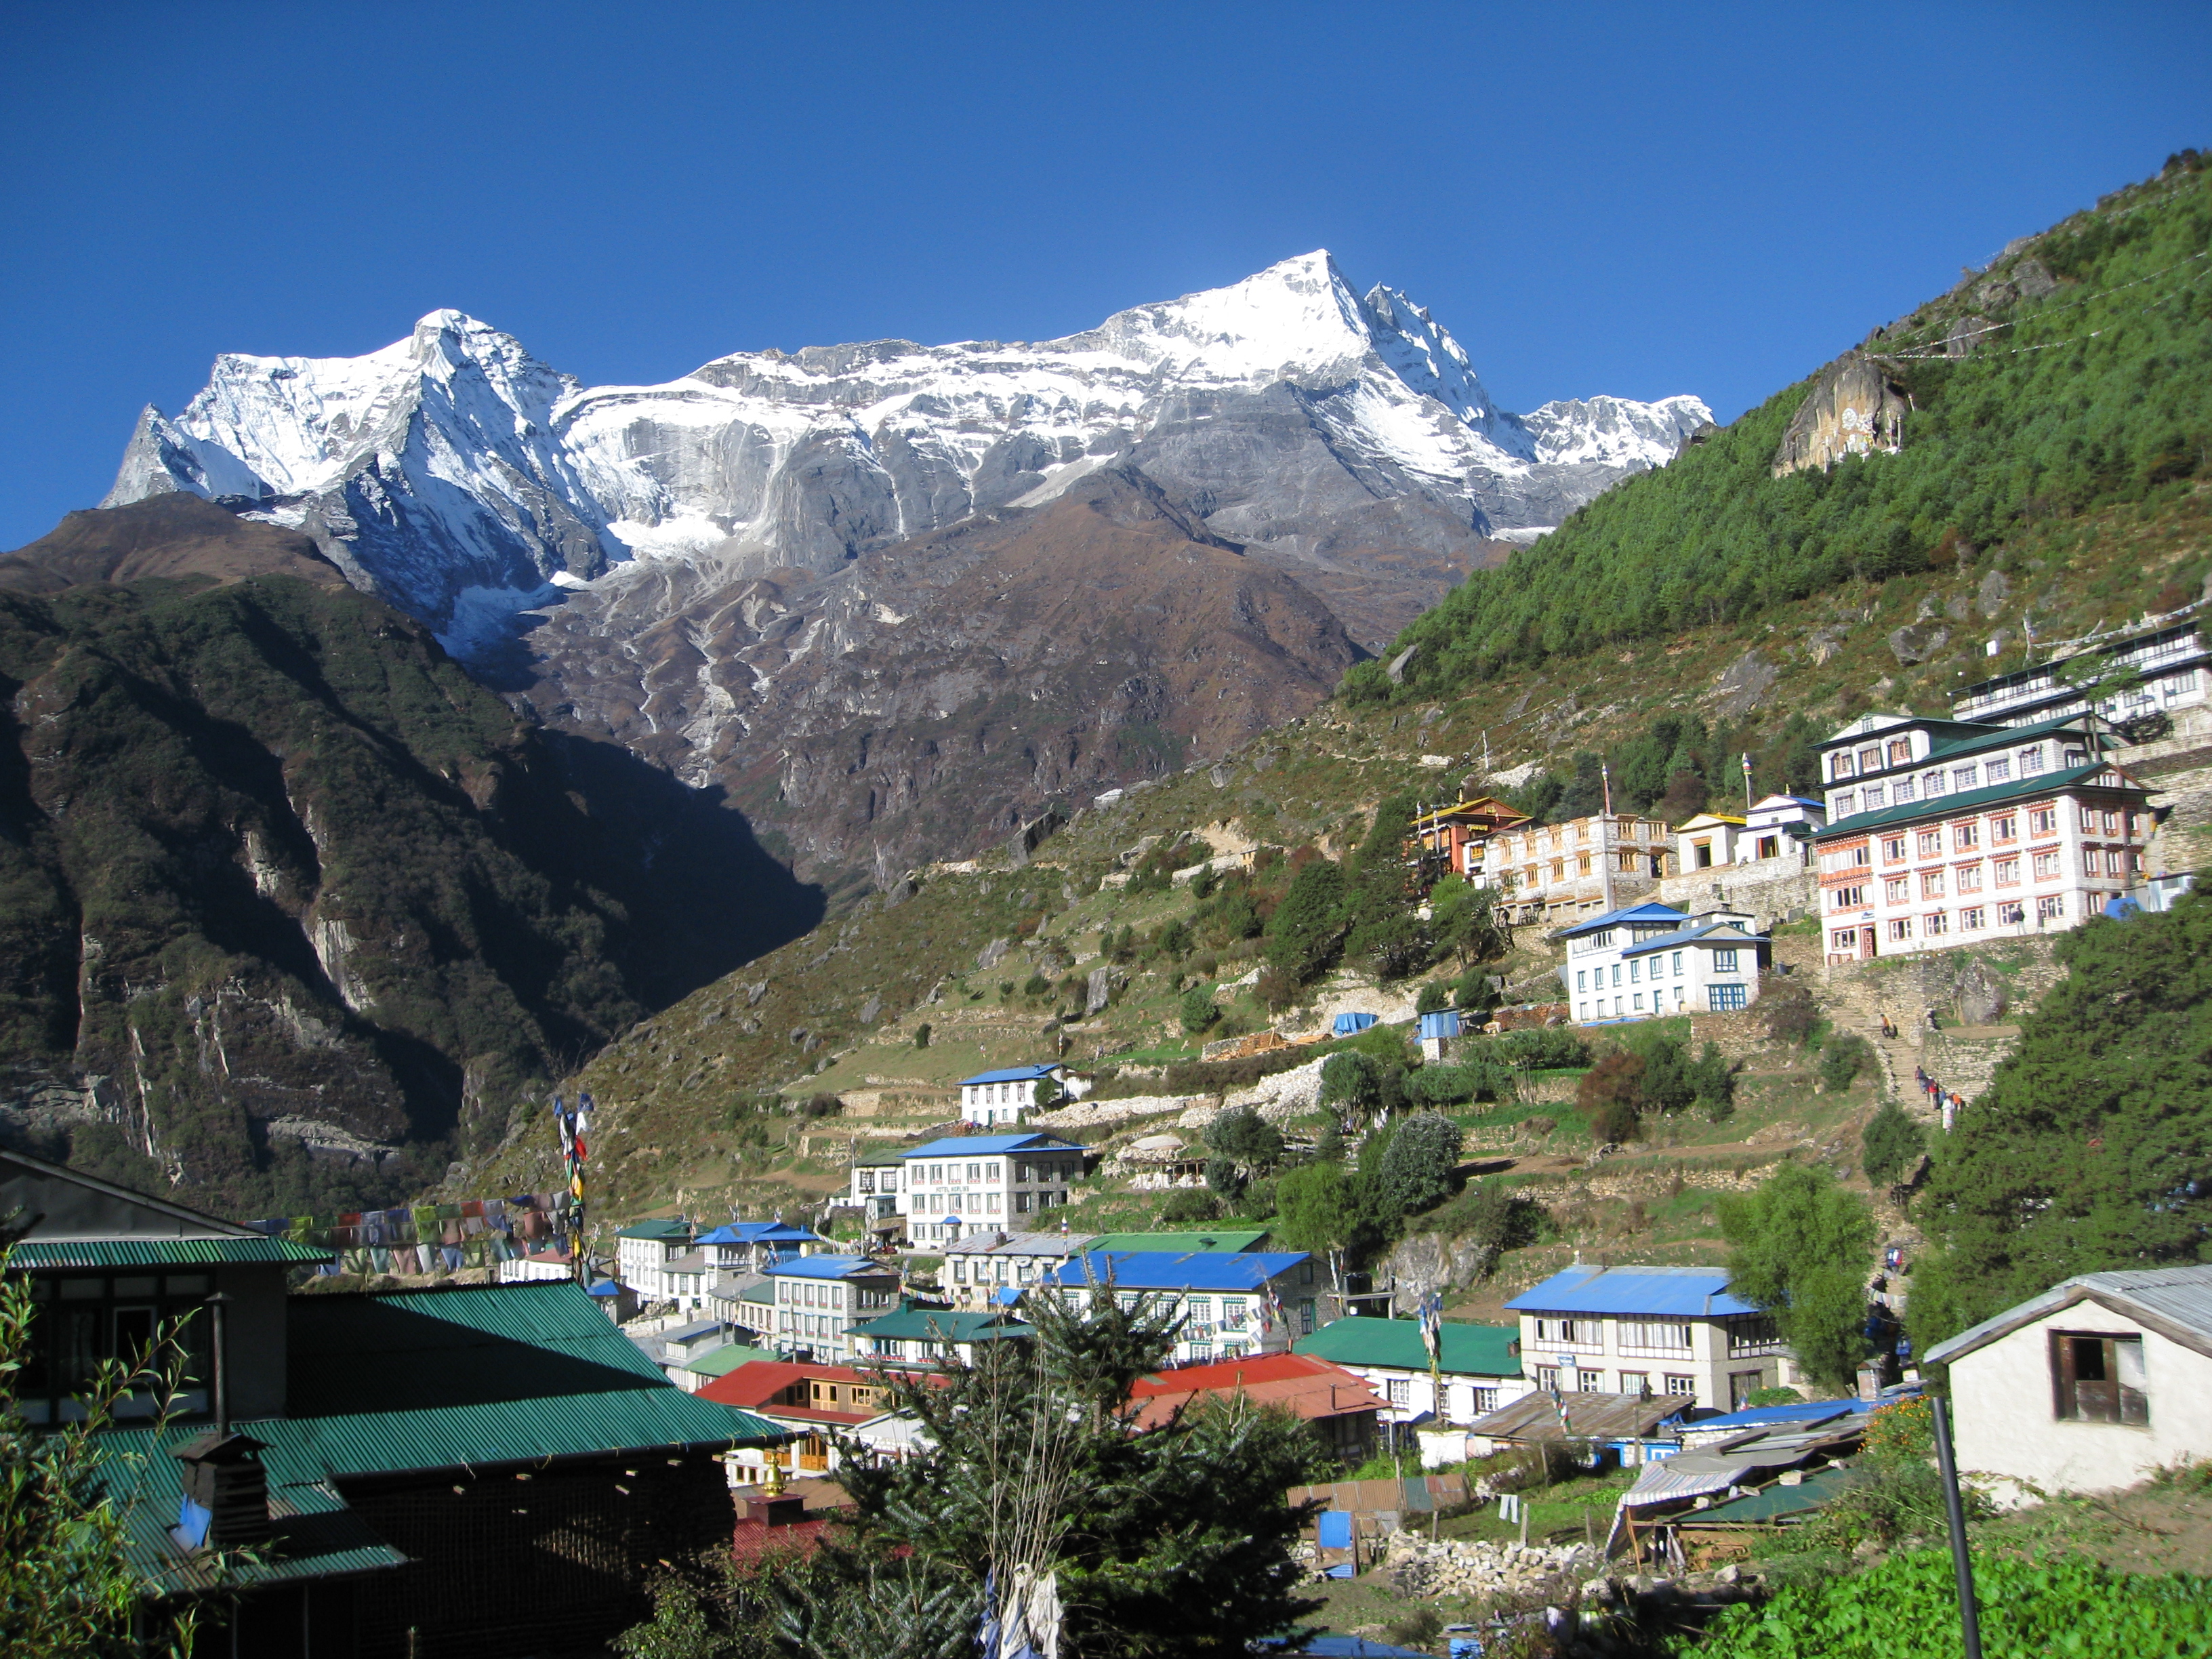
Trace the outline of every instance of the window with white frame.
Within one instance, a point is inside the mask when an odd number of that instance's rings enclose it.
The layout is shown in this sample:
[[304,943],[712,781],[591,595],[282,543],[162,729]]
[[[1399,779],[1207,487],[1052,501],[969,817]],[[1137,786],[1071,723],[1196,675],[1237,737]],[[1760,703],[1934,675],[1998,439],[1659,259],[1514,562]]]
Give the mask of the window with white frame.
[[1692,1326],[1687,1322],[1661,1320],[1622,1320],[1618,1326],[1619,1351],[1626,1354],[1647,1355],[1689,1354],[1692,1347]]

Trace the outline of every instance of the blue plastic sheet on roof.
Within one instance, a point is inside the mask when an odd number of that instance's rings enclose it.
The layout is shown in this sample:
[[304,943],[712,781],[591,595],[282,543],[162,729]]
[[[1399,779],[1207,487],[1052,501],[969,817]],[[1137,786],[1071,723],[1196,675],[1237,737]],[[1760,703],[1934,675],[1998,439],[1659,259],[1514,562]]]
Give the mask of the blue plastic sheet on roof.
[[1455,1038],[1462,1034],[1460,1014],[1455,1011],[1447,1010],[1422,1015],[1419,1018],[1419,1036],[1423,1040]]
[[1334,1035],[1340,1037],[1356,1034],[1376,1024],[1377,1016],[1366,1012],[1344,1012],[1335,1016],[1332,1028]]

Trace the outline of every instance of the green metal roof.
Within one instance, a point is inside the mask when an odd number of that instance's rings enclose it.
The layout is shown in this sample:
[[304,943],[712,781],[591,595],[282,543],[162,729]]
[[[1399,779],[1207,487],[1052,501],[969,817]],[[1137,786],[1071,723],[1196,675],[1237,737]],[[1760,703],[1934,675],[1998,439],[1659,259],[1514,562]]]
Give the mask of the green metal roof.
[[1087,1250],[1116,1253],[1161,1252],[1176,1254],[1210,1253],[1243,1253],[1254,1250],[1269,1237],[1266,1229],[1188,1232],[1132,1232],[1107,1234],[1092,1237],[1083,1248]]
[[1953,795],[1942,795],[1872,813],[1862,813],[1834,822],[1817,836],[1820,842],[1932,817],[1942,817],[1990,809],[2015,800],[2051,793],[2068,787],[2090,787],[2094,777],[2111,769],[2123,780],[2117,785],[2093,785],[2142,793],[2142,786],[2129,781],[2108,760]]
[[1770,1522],[1796,1517],[1824,1506],[1842,1495],[1852,1472],[1846,1467],[1832,1467],[1807,1474],[1800,1485],[1788,1486],[1777,1483],[1759,1492],[1698,1511],[1669,1518],[1692,1527],[1711,1523],[1736,1524]]
[[[2002,727],[1963,736],[1930,745],[1929,754],[1923,760],[1911,764],[1917,767],[2045,738],[2067,726],[2079,727],[2087,716],[2082,713],[2054,717],[2019,727]],[[1903,767],[1887,769],[1884,771],[1912,769]]]
[[691,1230],[687,1223],[680,1219],[663,1218],[640,1222],[618,1231],[617,1237],[652,1240],[661,1242],[689,1242]]
[[727,1344],[686,1363],[682,1369],[708,1377],[719,1377],[743,1364],[757,1361],[774,1361],[781,1358],[773,1352],[738,1344]]
[[854,1325],[853,1334],[874,1338],[956,1342],[1030,1335],[1032,1327],[1006,1319],[1002,1311],[957,1311],[946,1310],[903,1310]]
[[333,1260],[333,1251],[263,1236],[225,1237],[163,1237],[143,1236],[81,1240],[27,1240],[15,1246],[10,1264],[18,1268],[115,1267],[238,1262],[325,1263]]
[[[1368,1365],[1424,1371],[1431,1366],[1418,1320],[1351,1317],[1336,1320],[1292,1344],[1294,1352],[1346,1365]],[[1519,1328],[1447,1322],[1441,1324],[1441,1370],[1448,1374],[1516,1377],[1523,1373],[1517,1348]]]

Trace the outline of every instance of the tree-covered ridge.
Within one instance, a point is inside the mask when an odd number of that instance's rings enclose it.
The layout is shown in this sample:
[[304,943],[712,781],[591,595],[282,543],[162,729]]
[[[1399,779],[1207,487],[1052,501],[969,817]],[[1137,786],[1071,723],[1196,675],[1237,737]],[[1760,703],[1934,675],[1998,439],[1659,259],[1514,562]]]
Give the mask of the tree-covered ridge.
[[[447,1158],[502,1133],[510,1113],[549,1079],[662,1001],[796,931],[793,886],[736,819],[629,757],[542,735],[450,661],[425,629],[363,596],[276,576],[216,588],[178,581],[74,589],[49,601],[0,595],[0,685],[11,711],[0,749],[0,1037],[15,1069],[12,1127],[48,1151],[142,1185],[181,1179],[214,1208],[325,1207],[405,1195],[442,1173]],[[309,1159],[282,1125],[313,1122],[400,1152],[377,1162]],[[30,1092],[52,1081],[87,1091],[75,1112],[25,1108]],[[686,870],[714,878],[678,892],[666,879]]]
[[[1869,341],[1865,348],[1910,397],[1902,450],[1773,477],[1776,448],[1812,382],[1789,387],[1661,470],[1629,480],[1573,515],[1552,536],[1498,568],[1479,571],[1402,634],[1389,655],[1414,648],[1397,689],[1375,662],[1354,668],[1345,686],[1355,698],[1427,698],[1552,659],[1741,618],[1854,580],[2002,559],[2002,544],[2027,522],[2186,492],[2204,469],[2212,420],[2212,159],[2186,151],[2150,182],[2120,192],[2030,241]],[[1942,355],[1947,331],[1976,317],[1997,325],[1963,357]]]
[[2096,921],[2060,939],[2057,951],[2069,974],[2023,1022],[2020,1049],[1999,1069],[1988,1092],[1962,1112],[1954,1133],[1936,1139],[1931,1175],[1912,1212],[1936,1249],[1914,1273],[1910,1317],[1915,1341],[1925,1347],[2080,1273],[2203,1261],[2212,1252],[2212,893],[2191,893],[2166,914]]

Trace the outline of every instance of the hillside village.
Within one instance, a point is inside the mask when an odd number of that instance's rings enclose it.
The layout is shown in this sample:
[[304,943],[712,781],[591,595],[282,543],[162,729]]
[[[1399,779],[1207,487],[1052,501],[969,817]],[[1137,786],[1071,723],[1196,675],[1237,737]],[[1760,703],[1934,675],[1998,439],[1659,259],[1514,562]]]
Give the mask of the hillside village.
[[[1988,268],[1455,590],[1314,709],[1204,760],[1000,814],[966,855],[839,884],[811,930],[657,1006],[497,1117],[479,1080],[462,1085],[482,1131],[410,1205],[239,1218],[86,1162],[0,1146],[0,1327],[10,1455],[96,1532],[113,1579],[75,1588],[58,1549],[19,1551],[56,1607],[103,1594],[198,1653],[757,1655],[1297,1653],[1528,1659],[1823,1652],[1832,1627],[1987,1620],[1991,1650],[2212,1651],[2212,1274],[2201,1210],[2212,960],[2212,493],[2179,437],[2136,433],[2014,508],[1953,502],[1984,339],[2102,274],[2135,213],[2177,245],[2212,226],[2205,160],[2195,153]],[[1780,524],[1745,572],[1695,572],[1686,525],[1735,509],[1748,477]],[[1656,611],[1557,605],[1577,560],[1629,583],[1638,560]],[[1941,525],[1875,503],[1909,485],[1941,501]]]

